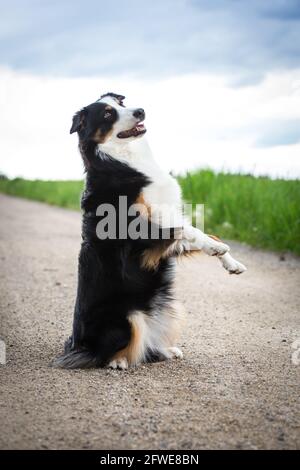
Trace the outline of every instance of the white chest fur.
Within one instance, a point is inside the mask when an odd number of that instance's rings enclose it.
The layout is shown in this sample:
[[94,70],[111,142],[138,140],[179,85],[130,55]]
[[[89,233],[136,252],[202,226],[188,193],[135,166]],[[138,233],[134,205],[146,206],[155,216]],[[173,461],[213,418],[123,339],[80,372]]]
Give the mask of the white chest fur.
[[176,180],[170,175],[162,170],[154,159],[149,145],[144,137],[132,142],[116,144],[112,143],[101,144],[99,148],[113,157],[129,165],[150,178],[151,182],[143,191],[143,197],[146,204],[151,207],[152,216],[156,221],[160,220],[160,223],[164,226],[169,226],[169,220],[171,216],[173,221],[181,217],[181,192],[180,187]]

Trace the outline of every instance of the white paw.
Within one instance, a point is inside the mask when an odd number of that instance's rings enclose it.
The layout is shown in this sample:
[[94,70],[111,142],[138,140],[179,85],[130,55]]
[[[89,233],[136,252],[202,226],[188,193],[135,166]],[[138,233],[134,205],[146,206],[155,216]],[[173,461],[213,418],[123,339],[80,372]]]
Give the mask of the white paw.
[[126,358],[117,358],[119,359],[112,360],[108,365],[109,368],[115,369],[119,369],[124,370],[128,369],[128,362]]
[[209,237],[206,238],[202,248],[205,253],[211,256],[221,256],[228,252],[230,248],[229,247],[229,246],[222,242],[220,242]]
[[183,357],[183,352],[177,347],[171,347],[166,349],[166,352],[169,358],[173,358],[182,359]]
[[230,274],[240,274],[246,271],[247,269],[243,264],[237,261],[228,253],[227,253],[219,258],[223,266],[229,273]]

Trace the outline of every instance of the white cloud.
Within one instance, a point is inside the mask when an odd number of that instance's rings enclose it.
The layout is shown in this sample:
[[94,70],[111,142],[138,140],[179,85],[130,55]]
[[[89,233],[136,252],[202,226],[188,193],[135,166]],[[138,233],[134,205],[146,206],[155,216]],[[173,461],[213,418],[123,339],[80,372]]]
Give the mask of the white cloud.
[[110,76],[125,72],[136,77],[170,77],[187,73],[201,72],[226,75],[237,86],[258,82],[264,77],[266,72],[281,69],[296,69],[299,65],[300,43],[300,9],[298,0],[239,0],[154,0],[150,1],[126,0],[126,8],[123,0],[102,1],[98,0],[48,0],[0,1],[1,6],[0,27],[0,49],[1,63],[16,69],[34,73],[70,76]]
[[177,172],[192,168],[208,166],[218,170],[223,169],[275,176],[300,177],[300,144],[259,148],[254,145],[264,134],[264,127],[270,133],[270,122],[277,120],[277,124],[300,119],[300,70],[269,74],[263,82],[248,87],[232,88],[219,76],[190,75],[165,79],[139,81],[124,77],[116,78],[48,78],[14,72],[8,69],[0,69],[0,170],[10,176],[23,176],[29,178],[60,179],[81,178],[83,173],[75,135],[69,136],[72,114],[83,106],[93,101],[106,91],[114,91],[127,95],[128,104],[145,107],[147,115],[148,138],[156,156],[165,168]]

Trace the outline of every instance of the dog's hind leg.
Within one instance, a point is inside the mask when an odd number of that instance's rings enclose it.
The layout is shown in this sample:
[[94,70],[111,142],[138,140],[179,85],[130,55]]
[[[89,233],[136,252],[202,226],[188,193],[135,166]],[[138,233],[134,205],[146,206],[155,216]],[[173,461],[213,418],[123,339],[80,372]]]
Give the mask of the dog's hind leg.
[[151,314],[137,311],[130,315],[128,319],[131,326],[131,336],[130,340],[125,348],[117,352],[108,363],[108,367],[115,369],[126,369],[131,366],[136,366],[144,362],[156,362],[174,358],[182,359],[183,355],[181,350],[175,346],[181,332],[184,316],[183,307],[175,301],[173,301],[161,310],[155,311]]
[[95,337],[88,336],[92,342],[93,348],[89,350],[79,345],[72,345],[72,338],[68,339],[64,354],[55,359],[52,364],[53,367],[69,369],[99,367],[103,367],[109,364],[113,368],[127,369],[128,365],[126,357],[117,352],[126,348],[130,340],[130,325],[126,319],[115,320],[115,324],[111,325],[103,323],[102,328],[97,328]]
[[182,351],[176,345],[184,325],[185,315],[184,309],[182,305],[175,301],[173,301],[158,313],[146,318],[148,329],[148,339],[147,343],[148,351],[146,358],[146,362],[150,362],[161,361],[171,359],[182,359],[183,355]]
[[182,359],[183,357],[183,353],[180,348],[173,346],[175,347],[160,347],[159,350],[155,351],[149,351],[145,359],[145,362],[150,363],[160,362],[165,361],[171,359]]

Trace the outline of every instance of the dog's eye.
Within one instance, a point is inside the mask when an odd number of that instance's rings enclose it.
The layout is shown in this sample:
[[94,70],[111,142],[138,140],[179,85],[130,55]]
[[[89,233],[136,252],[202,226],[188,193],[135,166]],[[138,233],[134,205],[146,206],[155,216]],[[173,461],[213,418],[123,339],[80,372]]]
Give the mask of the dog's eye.
[[111,118],[112,114],[110,111],[106,111],[104,115],[104,119],[108,119]]

